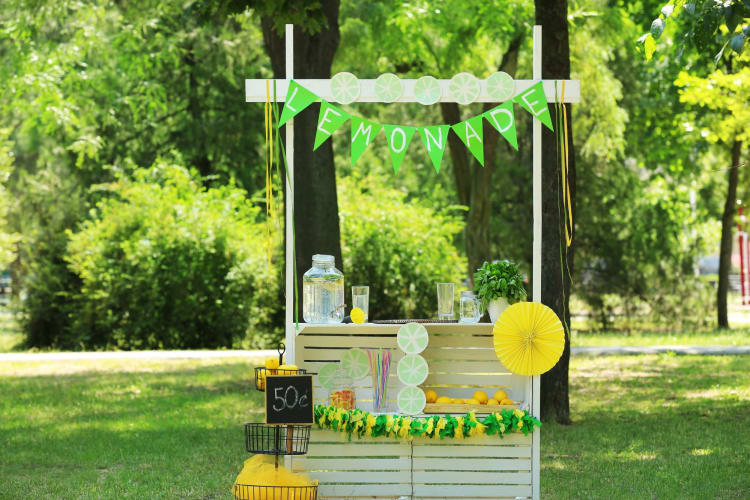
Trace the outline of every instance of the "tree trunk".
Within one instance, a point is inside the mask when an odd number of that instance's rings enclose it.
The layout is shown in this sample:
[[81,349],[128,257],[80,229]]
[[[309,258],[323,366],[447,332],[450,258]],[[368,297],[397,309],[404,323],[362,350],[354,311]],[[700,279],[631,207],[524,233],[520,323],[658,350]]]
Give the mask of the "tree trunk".
[[[294,144],[295,158],[294,181],[294,211],[298,297],[298,303],[301,319],[302,303],[302,275],[311,265],[312,255],[318,253],[334,255],[336,266],[343,271],[334,160],[331,140],[326,141],[314,152],[313,147],[320,105],[315,103],[294,117]],[[298,79],[309,78],[330,79],[332,62],[340,41],[338,18],[339,10],[339,0],[322,2],[328,26],[314,35],[303,32],[298,26],[294,30],[294,77]],[[263,18],[261,24],[265,46],[270,57],[275,78],[285,78],[285,38],[274,31],[272,18]]]
[[737,208],[736,203],[740,156],[742,141],[736,140],[732,144],[731,157],[731,165],[728,178],[728,190],[722,220],[722,228],[720,248],[719,269],[717,296],[717,302],[718,324],[719,328],[729,328],[727,300],[733,243],[733,237],[734,219]]
[[[448,142],[459,203],[469,208],[465,217],[466,223],[464,231],[465,247],[467,256],[469,277],[473,284],[473,274],[486,260],[490,260],[492,256],[490,234],[491,195],[491,178],[497,163],[499,134],[485,119],[483,123],[483,135],[485,167],[481,166],[473,157],[455,134],[449,134]],[[510,44],[503,58],[498,70],[515,77],[519,50],[523,38],[520,34]],[[460,111],[457,103],[441,103],[441,111],[444,122],[452,125],[461,121]],[[483,112],[491,109],[498,104],[486,103]]]
[[[564,351],[556,366],[541,377],[541,418],[548,420],[554,416],[559,423],[570,424],[569,392],[570,324],[569,301],[574,247],[566,248],[562,202],[561,170],[555,133],[543,126],[542,145],[542,302],[554,310],[564,323],[566,332]],[[542,57],[543,79],[570,79],[570,59],[567,14],[567,0],[535,0],[536,24],[543,26],[542,43]],[[573,136],[570,105],[566,105],[568,121],[568,144],[569,178],[572,208],[575,216],[575,158],[572,141]],[[557,118],[553,104],[548,107],[555,124]]]

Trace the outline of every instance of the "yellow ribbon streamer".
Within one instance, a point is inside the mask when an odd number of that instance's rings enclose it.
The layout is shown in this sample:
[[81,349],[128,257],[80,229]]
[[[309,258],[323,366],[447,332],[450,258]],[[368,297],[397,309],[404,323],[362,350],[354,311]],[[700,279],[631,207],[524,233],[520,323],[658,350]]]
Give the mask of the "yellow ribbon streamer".
[[564,101],[565,83],[563,79],[561,88],[560,103],[562,108],[563,126],[563,137],[561,143],[561,164],[563,191],[563,208],[567,217],[565,219],[565,227],[566,243],[568,248],[572,244],[573,236],[573,219],[571,197],[569,179],[568,137],[567,112]]
[[267,156],[266,161],[266,190],[265,194],[266,200],[266,242],[267,258],[269,270],[271,266],[272,240],[271,235],[271,222],[274,218],[273,199],[272,173],[273,169],[273,140],[274,128],[272,123],[273,109],[271,105],[270,86],[268,79],[266,82],[266,97],[264,113],[265,115],[265,136]]

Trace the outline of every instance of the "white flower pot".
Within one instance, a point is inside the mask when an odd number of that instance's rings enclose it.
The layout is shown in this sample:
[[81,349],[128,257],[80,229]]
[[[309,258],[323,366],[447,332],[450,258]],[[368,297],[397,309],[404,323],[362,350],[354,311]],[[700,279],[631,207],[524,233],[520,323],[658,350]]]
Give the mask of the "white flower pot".
[[500,315],[509,305],[507,299],[503,297],[499,297],[491,300],[488,304],[487,308],[491,321],[494,325]]

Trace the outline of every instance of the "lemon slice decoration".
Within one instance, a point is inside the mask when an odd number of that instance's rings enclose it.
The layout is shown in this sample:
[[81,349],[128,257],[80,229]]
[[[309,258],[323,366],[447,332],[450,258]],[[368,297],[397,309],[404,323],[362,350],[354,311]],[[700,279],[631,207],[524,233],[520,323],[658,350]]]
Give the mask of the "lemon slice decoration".
[[397,343],[400,349],[407,354],[418,354],[425,350],[428,344],[429,338],[428,332],[424,326],[418,323],[407,323],[399,328],[397,336]]
[[407,355],[400,360],[397,367],[397,372],[399,380],[405,385],[414,386],[418,385],[424,382],[428,375],[428,367],[427,363],[423,357],[419,355]]
[[368,375],[370,370],[368,358],[366,354],[362,349],[356,348],[352,348],[342,354],[341,359],[341,369],[346,375],[356,380],[364,377]]
[[513,78],[508,74],[504,72],[495,72],[486,80],[487,92],[488,96],[493,99],[499,101],[506,101],[514,96],[515,92],[515,83]]
[[414,93],[416,100],[423,105],[429,105],[438,102],[442,95],[442,90],[438,81],[438,80],[431,76],[425,76],[418,79],[415,84]]
[[347,72],[340,72],[333,76],[330,81],[331,93],[335,100],[342,104],[348,104],[353,102],[359,97],[360,91],[359,83],[357,77],[351,73]]
[[479,94],[481,89],[479,80],[470,73],[463,72],[456,75],[451,79],[449,86],[449,91],[454,99],[460,104],[465,105],[475,101]]
[[391,73],[386,73],[380,75],[375,81],[375,93],[380,101],[388,103],[396,101],[403,94],[403,85],[400,79],[395,75]]
[[565,336],[562,324],[556,314],[548,307],[542,304],[533,302],[519,302],[507,308],[497,320],[493,329],[494,345],[498,359],[513,373],[526,376],[539,375],[548,371],[556,364],[563,352],[565,341]]
[[352,322],[357,324],[361,324],[365,322],[365,316],[364,312],[361,308],[357,307],[356,307],[352,309],[350,313],[350,317]]
[[320,370],[317,376],[319,384],[324,388],[329,390],[334,387],[339,376],[339,372],[340,368],[338,363],[326,363]]
[[410,386],[402,388],[397,397],[397,402],[400,413],[409,415],[413,415],[421,413],[425,406],[426,402],[426,397],[421,388]]

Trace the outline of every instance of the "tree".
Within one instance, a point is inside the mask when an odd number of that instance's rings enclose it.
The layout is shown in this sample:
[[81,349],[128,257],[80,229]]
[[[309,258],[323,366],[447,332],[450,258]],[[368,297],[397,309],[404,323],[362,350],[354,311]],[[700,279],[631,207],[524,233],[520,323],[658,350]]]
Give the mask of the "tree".
[[[295,116],[294,150],[296,151],[294,177],[294,213],[297,289],[302,291],[302,275],[311,264],[312,254],[332,254],[343,272],[335,170],[332,141],[327,141],[313,152],[313,148],[320,104],[316,102]],[[339,0],[325,0],[310,8],[305,19],[297,19],[302,23],[294,26],[294,77],[299,79],[310,78],[330,78],[331,66],[340,41],[339,26]],[[303,10],[306,2],[298,2],[301,6],[291,9],[287,4],[277,5],[273,2],[268,2],[259,7],[264,42],[276,78],[286,78],[283,21]],[[298,298],[298,308],[302,310],[302,293]]]
[[750,142],[750,130],[747,126],[750,121],[750,109],[747,104],[750,100],[750,67],[746,66],[747,57],[740,57],[740,62],[746,65],[733,74],[730,62],[727,63],[727,74],[718,69],[705,79],[682,72],[675,83],[681,87],[680,98],[684,102],[706,108],[711,111],[703,120],[702,134],[712,143],[720,142],[730,146],[730,161],[728,171],[728,188],[722,218],[722,227],[720,248],[719,279],[717,291],[717,320],[720,328],[728,328],[727,298],[733,241],[733,232],[735,221],[738,180],[743,144]]
[[[568,380],[570,349],[570,318],[569,303],[575,244],[566,250],[564,227],[565,221],[561,215],[565,213],[561,204],[560,165],[555,134],[545,128],[542,134],[542,274],[542,302],[552,308],[563,321],[566,326],[565,344],[562,356],[553,369],[541,376],[541,417],[548,419],[554,414],[557,421],[564,424],[570,423]],[[543,79],[570,79],[570,56],[567,0],[535,0],[536,24],[542,25],[542,61]],[[575,221],[576,183],[575,157],[572,140],[572,120],[568,122],[569,180],[573,215]],[[550,112],[553,117],[557,115],[555,106],[549,105]],[[566,103],[567,113],[571,118],[570,105]]]

